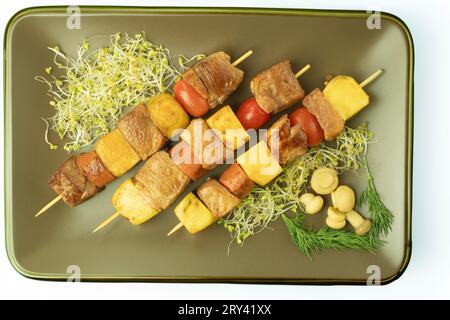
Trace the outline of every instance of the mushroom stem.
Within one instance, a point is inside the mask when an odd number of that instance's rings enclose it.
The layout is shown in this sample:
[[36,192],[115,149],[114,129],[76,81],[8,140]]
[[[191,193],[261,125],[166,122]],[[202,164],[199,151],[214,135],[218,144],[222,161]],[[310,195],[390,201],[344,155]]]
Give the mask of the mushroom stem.
[[346,219],[354,228],[357,235],[363,235],[370,231],[371,227],[371,222],[370,220],[363,217],[357,212],[354,210],[352,210],[347,213],[346,214]]

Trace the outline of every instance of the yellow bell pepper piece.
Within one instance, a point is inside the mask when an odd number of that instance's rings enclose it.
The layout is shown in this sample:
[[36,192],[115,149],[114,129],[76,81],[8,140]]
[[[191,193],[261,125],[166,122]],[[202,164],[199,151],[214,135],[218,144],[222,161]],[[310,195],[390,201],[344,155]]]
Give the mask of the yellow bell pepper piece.
[[210,128],[217,130],[219,136],[224,144],[230,149],[234,150],[238,149],[247,142],[250,138],[246,131],[242,125],[229,105],[222,108],[217,112],[207,119],[206,121]]
[[189,123],[189,117],[183,108],[171,94],[159,94],[151,99],[147,104],[147,109],[150,117],[153,122],[167,138],[171,138],[178,133],[180,129],[184,129]]
[[252,181],[256,183],[261,186],[263,186],[267,184],[282,172],[282,168],[276,159],[272,155],[267,145],[264,141],[260,141],[260,142],[252,147],[247,151],[241,155],[237,158],[237,162]]
[[329,82],[323,91],[325,97],[336,110],[344,120],[348,120],[362,110],[366,106],[369,104],[369,97],[363,89],[352,77],[346,76],[336,76]]
[[215,222],[216,220],[210,211],[200,200],[196,195],[191,192],[184,197],[183,199],[176,207],[174,211],[176,215],[180,221],[189,232],[193,234],[198,232],[206,228]]
[[145,222],[154,216],[159,212],[152,208],[152,204],[150,200],[146,198],[136,185],[131,178],[129,178],[123,182],[115,192],[112,198],[113,205],[118,212],[127,219],[128,219],[130,223],[137,225]]

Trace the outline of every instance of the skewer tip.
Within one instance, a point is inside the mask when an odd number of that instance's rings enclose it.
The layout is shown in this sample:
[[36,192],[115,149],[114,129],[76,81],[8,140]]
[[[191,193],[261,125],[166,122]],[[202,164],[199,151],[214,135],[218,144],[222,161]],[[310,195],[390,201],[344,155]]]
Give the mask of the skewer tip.
[[34,216],[35,218],[37,217],[46,211],[60,200],[63,198],[61,197],[63,196],[59,195],[47,204]]
[[92,233],[96,233],[97,231],[101,229],[107,225],[115,219],[120,215],[120,212],[117,212],[113,214],[100,224],[92,231]]
[[312,65],[308,64],[305,66],[295,74],[295,78],[298,78],[306,72],[312,67],[310,66]]
[[183,223],[179,222],[181,223],[179,223],[174,227],[171,229],[167,235],[168,236],[172,235],[174,233],[179,230],[179,229],[183,227]]

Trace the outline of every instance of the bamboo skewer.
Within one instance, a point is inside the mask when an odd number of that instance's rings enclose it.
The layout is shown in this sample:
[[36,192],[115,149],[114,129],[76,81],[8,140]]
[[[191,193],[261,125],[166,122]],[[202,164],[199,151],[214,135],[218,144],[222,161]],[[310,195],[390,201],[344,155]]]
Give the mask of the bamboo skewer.
[[[377,78],[383,73],[383,69],[379,69],[376,71],[366,79],[362,82],[360,84],[361,88],[363,88],[372,82]],[[303,74],[310,69],[310,65],[308,64],[300,70],[295,74],[295,77],[298,78]],[[171,231],[166,235],[169,236],[177,231],[184,226],[181,222],[171,229]]]
[[369,84],[377,78],[383,73],[383,70],[381,69],[379,69],[376,71],[365,80],[364,81],[360,83],[361,88],[363,88],[367,85]]
[[107,225],[119,216],[120,216],[120,212],[117,212],[113,214],[105,220],[93,230],[93,234],[94,233],[101,229]]
[[[311,68],[311,65],[309,64],[307,64],[295,74],[295,78],[299,78],[300,77]],[[183,227],[183,223],[180,222],[169,231],[167,235],[168,236],[172,235],[174,233]]]
[[61,197],[63,196],[59,195],[51,201],[42,208],[35,216],[36,217],[43,213],[55,204],[63,198]]
[[312,67],[310,66],[312,65],[308,64],[301,69],[295,74],[295,78],[299,78],[300,77]]
[[[35,216],[35,217],[39,217],[38,216],[46,211],[60,200],[62,199],[62,196],[60,195],[51,201],[40,210]],[[254,53],[253,52],[252,50],[249,50],[232,63],[232,66],[236,66],[243,62],[245,60],[250,56]],[[93,231],[95,232],[98,230],[97,229]]]
[[166,235],[169,236],[177,231],[184,226],[182,222],[178,223],[173,229],[169,231],[170,232]]
[[252,52],[254,51],[250,50],[248,51],[232,63],[232,67],[233,65],[234,67],[238,65],[254,53]]

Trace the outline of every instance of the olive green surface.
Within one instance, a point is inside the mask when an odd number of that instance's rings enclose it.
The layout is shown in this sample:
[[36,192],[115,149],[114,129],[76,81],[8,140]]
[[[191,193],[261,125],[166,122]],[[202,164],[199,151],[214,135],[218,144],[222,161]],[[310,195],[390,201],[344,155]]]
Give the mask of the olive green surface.
[[[29,277],[47,279],[66,279],[69,275],[68,266],[79,265],[83,280],[140,280],[307,283],[346,283],[365,284],[371,264],[380,267],[382,283],[390,282],[405,269],[410,257],[412,110],[413,51],[411,38],[405,25],[398,18],[382,13],[381,30],[371,30],[366,27],[367,12],[240,9],[95,8],[81,7],[81,30],[67,30],[65,8],[29,8],[16,15],[8,25],[5,35],[6,62],[5,67],[5,200],[7,250],[11,261],[19,272]],[[169,48],[172,54],[211,53],[222,49],[236,58],[251,48],[255,53],[239,66],[246,71],[245,80],[228,101],[234,108],[250,95],[249,82],[254,75],[282,59],[290,59],[296,71],[308,63],[313,67],[299,80],[307,92],[322,85],[326,74],[348,74],[361,81],[377,69],[382,67],[386,72],[366,89],[372,100],[367,108],[348,123],[351,127],[367,121],[379,142],[370,146],[369,161],[382,199],[395,215],[393,229],[387,238],[388,244],[374,254],[351,251],[344,252],[328,250],[310,260],[298,252],[282,220],[272,223],[273,228],[248,239],[243,247],[232,245],[227,253],[230,236],[220,225],[215,225],[194,236],[182,229],[170,237],[165,234],[178,222],[172,207],[141,226],[133,226],[121,217],[96,234],[91,231],[114,211],[111,201],[113,192],[125,178],[131,177],[142,164],[111,184],[94,198],[72,209],[60,202],[38,218],[33,218],[36,211],[56,196],[46,183],[52,173],[69,156],[64,150],[50,151],[44,140],[44,124],[40,118],[52,115],[46,86],[34,80],[34,76],[44,74],[44,68],[51,65],[53,58],[47,47],[57,45],[66,53],[73,54],[83,39],[120,32],[132,34],[145,31],[148,38]],[[360,193],[366,182],[365,175],[347,174],[341,179]],[[323,211],[310,219],[315,227],[322,224],[327,214]],[[106,45],[107,39],[95,38],[94,46]],[[218,176],[223,167],[211,172],[209,176]],[[188,192],[199,186],[200,181],[189,186]]]

